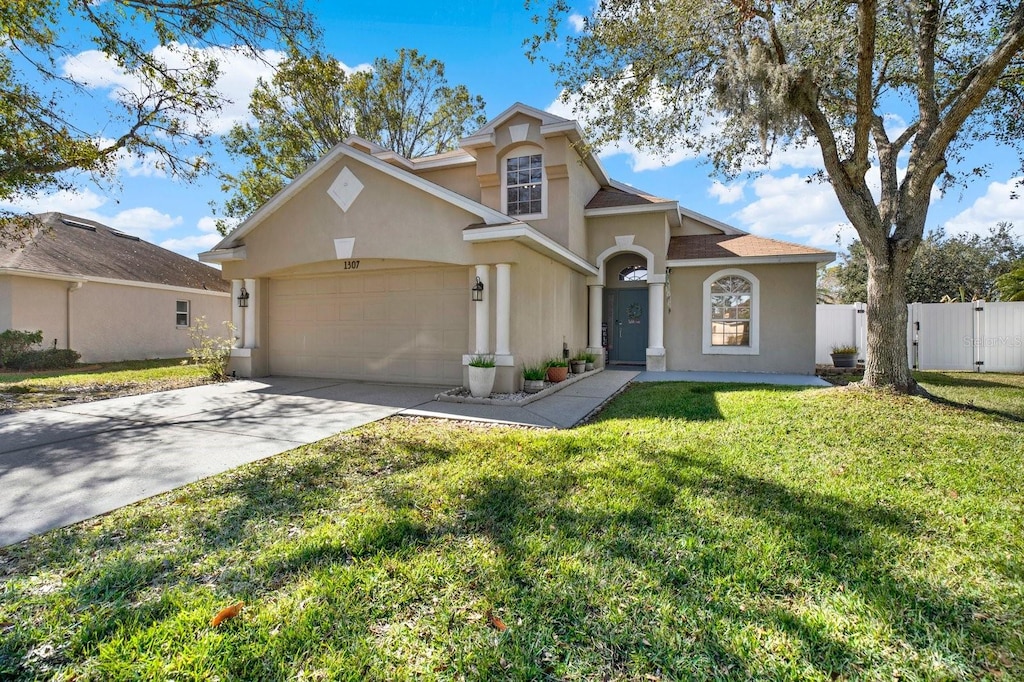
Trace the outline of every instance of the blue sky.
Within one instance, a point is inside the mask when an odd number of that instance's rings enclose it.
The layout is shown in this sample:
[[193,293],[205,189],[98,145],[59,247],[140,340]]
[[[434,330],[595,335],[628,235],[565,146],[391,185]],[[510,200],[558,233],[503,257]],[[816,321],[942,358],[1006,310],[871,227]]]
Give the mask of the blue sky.
[[[537,30],[521,2],[449,0],[443,3],[413,2],[343,3],[323,1],[310,4],[324,26],[324,49],[351,68],[366,64],[380,56],[392,57],[398,48],[414,48],[446,64],[449,83],[462,83],[485,99],[487,116],[494,116],[516,101],[571,116],[558,101],[559,91],[547,65],[528,62],[522,42]],[[753,233],[835,250],[837,232],[845,245],[854,235],[828,186],[805,181],[821,164],[815,148],[784,154],[762,175],[725,184],[709,176],[709,167],[681,153],[663,159],[633,150],[626,142],[618,151],[603,153],[601,159],[612,178],[676,200],[685,206]],[[217,179],[209,177],[188,185],[167,177],[147,161],[123,159],[114,185],[95,186],[84,177],[77,192],[47,195],[20,202],[17,207],[35,211],[57,210],[98,220],[191,257],[217,242],[210,204],[224,201]],[[992,143],[978,148],[976,154],[991,164],[990,175],[942,195],[934,192],[928,227],[944,226],[949,233],[984,233],[1000,219],[1014,222],[1016,234],[1024,236],[1024,200],[1014,200],[1020,165],[1012,151]],[[62,67],[96,84],[77,101],[76,108],[96,122],[96,135],[114,136],[104,123],[109,97],[120,82],[116,73],[94,54],[84,52],[70,57]],[[235,56],[226,65],[220,88],[233,102],[218,119],[221,131],[245,117],[248,94],[257,76],[270,74],[267,65]],[[214,160],[230,170],[234,162],[219,153]],[[563,28],[567,33],[575,30],[571,18]],[[557,56],[558,45],[548,48]]]

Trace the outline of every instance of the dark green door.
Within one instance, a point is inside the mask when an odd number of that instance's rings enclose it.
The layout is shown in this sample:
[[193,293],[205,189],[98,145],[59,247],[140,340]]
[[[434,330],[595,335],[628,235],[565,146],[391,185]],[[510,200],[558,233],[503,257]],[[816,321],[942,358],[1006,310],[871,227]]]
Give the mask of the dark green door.
[[614,290],[614,318],[611,326],[612,348],[608,356],[612,362],[645,363],[648,337],[648,292],[646,288]]

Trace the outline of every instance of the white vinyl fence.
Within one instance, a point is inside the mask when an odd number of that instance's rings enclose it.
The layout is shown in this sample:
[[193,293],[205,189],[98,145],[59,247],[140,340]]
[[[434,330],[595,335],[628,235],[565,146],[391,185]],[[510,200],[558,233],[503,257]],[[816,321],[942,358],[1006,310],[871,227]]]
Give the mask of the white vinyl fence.
[[[908,358],[911,366],[918,369],[1011,372],[1024,372],[1024,302],[996,302],[976,301],[970,303],[926,304],[916,303],[908,305]],[[859,349],[859,359],[863,361],[866,350],[866,306],[862,302],[848,305],[818,304],[816,319],[816,363],[831,364],[830,351],[833,346],[855,344]]]

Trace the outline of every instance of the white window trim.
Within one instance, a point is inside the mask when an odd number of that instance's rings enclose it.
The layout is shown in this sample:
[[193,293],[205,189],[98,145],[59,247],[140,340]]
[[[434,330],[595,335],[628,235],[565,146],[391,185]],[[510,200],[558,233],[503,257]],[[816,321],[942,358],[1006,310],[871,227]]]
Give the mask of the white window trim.
[[[757,277],[747,271],[740,269],[731,268],[717,271],[705,280],[703,284],[702,327],[702,352],[706,355],[759,355],[759,335],[760,325],[759,316],[760,294],[759,281]],[[711,321],[711,287],[714,282],[726,276],[738,276],[750,281],[752,288],[750,342],[748,346],[712,346]]]
[[514,216],[517,220],[546,219],[548,211],[548,186],[544,155],[544,150],[534,145],[517,146],[500,159],[499,170],[501,181],[501,212],[508,216],[507,160],[514,158],[539,154],[542,158],[541,163],[542,176],[541,183],[541,189],[542,195],[541,199],[542,209],[540,213],[532,214],[521,214]]
[[[177,299],[175,302],[175,324],[176,328],[181,329],[189,328],[191,325],[191,301],[186,299]],[[183,302],[186,303],[187,310],[183,313],[187,315],[188,324],[184,325],[178,324],[177,315],[182,314],[178,309],[178,304]]]

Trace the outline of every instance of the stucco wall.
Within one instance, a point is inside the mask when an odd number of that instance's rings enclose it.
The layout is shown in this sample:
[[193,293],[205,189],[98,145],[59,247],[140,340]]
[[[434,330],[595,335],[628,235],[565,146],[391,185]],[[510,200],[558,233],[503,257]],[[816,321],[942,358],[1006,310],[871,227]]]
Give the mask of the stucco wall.
[[599,255],[609,248],[616,246],[615,236],[634,235],[634,245],[642,246],[654,253],[654,274],[664,273],[668,235],[668,225],[665,212],[641,213],[601,217],[592,217],[587,219],[587,232],[588,236],[587,259],[596,264]]
[[419,171],[415,174],[424,179],[456,192],[479,203],[481,196],[480,185],[476,175],[476,165],[465,165],[433,170]]
[[10,329],[12,325],[12,313],[11,282],[12,278],[8,276],[0,276],[0,331]]
[[179,291],[89,282],[71,294],[71,347],[82,354],[82,360],[88,362],[167,357],[184,357],[186,350],[191,344],[187,328],[178,328],[175,324],[176,300],[190,300],[192,325],[200,316],[204,316],[211,336],[229,336],[222,322],[231,318],[231,295],[194,290]]
[[706,355],[702,353],[703,284],[706,279],[725,267],[674,268],[669,278],[671,289],[671,313],[666,310],[665,327],[666,362],[668,370],[724,371],[813,374],[815,349],[815,264],[757,265],[742,268],[759,279],[761,300],[759,312],[760,334],[759,355]]
[[56,338],[58,348],[65,348],[67,343],[67,326],[66,305],[69,283],[63,281],[24,277],[12,277],[10,281],[11,303],[11,313],[10,328],[27,331],[43,330],[43,346],[51,347]]
[[[337,162],[243,238],[247,251],[247,260],[224,263],[224,275],[227,279],[265,276],[312,263],[337,260],[334,239],[355,237],[351,260],[382,257],[465,264],[469,264],[469,248],[462,238],[462,229],[481,220],[477,216],[348,157],[341,157]],[[364,186],[346,212],[326,192],[346,166]]]

